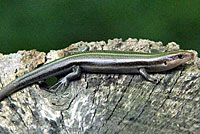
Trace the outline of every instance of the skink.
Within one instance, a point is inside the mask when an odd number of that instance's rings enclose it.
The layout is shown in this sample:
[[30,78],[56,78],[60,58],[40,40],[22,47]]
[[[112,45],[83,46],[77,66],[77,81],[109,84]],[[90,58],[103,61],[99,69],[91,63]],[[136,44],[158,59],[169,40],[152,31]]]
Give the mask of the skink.
[[68,85],[71,80],[75,79],[80,76],[82,72],[91,73],[122,74],[126,74],[139,73],[148,80],[152,82],[156,82],[156,80],[150,77],[147,72],[160,72],[169,70],[178,66],[188,61],[194,57],[194,53],[188,51],[181,50],[177,51],[172,51],[168,52],[151,54],[152,53],[138,53],[132,52],[110,51],[93,51],[78,53],[57,60],[44,65],[18,78],[0,90],[0,100],[1,100],[15,92],[27,86],[37,82],[48,78],[53,76],[57,76],[63,74],[68,74],[58,82],[57,86],[62,85]]

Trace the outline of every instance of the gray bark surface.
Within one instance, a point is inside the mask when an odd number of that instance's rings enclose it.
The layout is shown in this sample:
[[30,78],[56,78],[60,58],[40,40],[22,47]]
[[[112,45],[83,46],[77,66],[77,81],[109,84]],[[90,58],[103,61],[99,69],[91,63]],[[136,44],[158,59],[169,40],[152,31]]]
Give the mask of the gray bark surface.
[[[186,134],[196,134],[200,132],[200,71],[198,68],[199,62],[196,63],[190,62],[172,70],[161,73],[154,73],[150,76],[161,80],[159,84],[154,84],[143,79],[143,77],[137,74],[132,75],[118,74],[89,74],[83,73],[79,79],[71,82],[66,91],[60,91],[56,94],[48,92],[40,88],[38,84],[31,85],[17,92],[0,102],[0,134],[9,134],[13,133],[18,134],[26,133],[33,134],[41,134],[45,133],[54,134],[63,134],[67,133],[72,134],[139,134],[171,134],[177,133]],[[90,50],[111,50],[132,51],[147,52],[151,49],[166,50],[174,50],[179,49],[179,45],[173,42],[163,46],[162,42],[157,42],[146,40],[130,39],[123,41],[119,39],[108,40],[107,44],[105,41],[95,42],[80,42],[73,44],[69,47],[58,51],[51,51],[47,54],[35,50],[27,51],[20,51],[16,53],[7,55],[0,54],[0,88],[9,83],[17,77],[32,70],[42,64],[69,55],[74,48],[85,46],[89,46]]]

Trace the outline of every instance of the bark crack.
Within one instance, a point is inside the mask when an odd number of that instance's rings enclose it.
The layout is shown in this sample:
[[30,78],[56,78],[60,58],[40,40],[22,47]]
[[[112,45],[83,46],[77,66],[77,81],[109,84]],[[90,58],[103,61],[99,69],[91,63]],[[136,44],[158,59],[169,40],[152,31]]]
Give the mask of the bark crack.
[[[124,89],[122,95],[121,94],[120,98],[115,106],[112,111],[108,118],[104,121],[107,121],[104,123],[103,121],[101,128],[100,126],[97,132],[99,133],[100,131],[104,126],[107,122],[109,119],[110,121],[110,119],[117,107],[121,100],[122,100],[123,96],[127,89],[130,85],[133,79],[133,75],[130,80]],[[106,131],[103,132],[106,133],[108,132],[108,130],[107,128]]]
[[[133,105],[132,105],[129,111],[127,111],[125,115],[123,117],[117,124],[120,125],[127,116],[133,107]],[[137,97],[136,95],[132,102],[134,102]],[[132,76],[132,80],[134,77],[135,76]]]
[[114,113],[117,107],[121,101],[123,97],[125,92],[126,92],[127,89],[130,85],[132,81],[133,77],[132,77],[129,82],[124,89],[117,103],[113,109],[110,115],[106,120],[106,124],[109,119],[110,121],[110,119]]
[[151,91],[146,101],[145,102],[145,103],[141,111],[138,115],[134,120],[135,121],[137,121],[145,110],[146,106],[147,107],[148,104],[147,101],[148,103],[153,92],[157,85],[158,84],[156,84]]
[[165,98],[165,99],[161,105],[158,109],[157,111],[158,111],[163,107],[165,103],[170,97],[170,95],[175,85],[177,84],[178,80],[182,74],[183,70],[184,69],[182,69],[179,75],[172,86],[171,87],[169,92],[168,92],[166,97]]
[[[16,107],[13,107],[11,108],[14,112],[15,113],[17,114],[21,122],[22,122],[26,129],[27,132],[28,130],[28,134],[29,134],[29,130],[27,126],[19,112],[18,113]],[[8,100],[10,104],[12,104],[11,101],[10,96]],[[12,123],[14,122],[12,121],[11,121]],[[12,119],[11,118],[11,120],[12,120]],[[14,125],[15,125],[15,124],[14,123]]]

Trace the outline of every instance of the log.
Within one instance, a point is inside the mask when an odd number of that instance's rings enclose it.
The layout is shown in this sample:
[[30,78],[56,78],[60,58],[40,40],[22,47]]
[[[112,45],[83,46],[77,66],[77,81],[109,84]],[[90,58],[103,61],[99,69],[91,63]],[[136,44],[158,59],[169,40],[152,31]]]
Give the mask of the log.
[[[26,133],[34,133],[41,134],[45,133],[54,134],[74,133],[95,134],[133,134],[139,134],[143,133],[148,134],[164,133],[168,134],[173,133],[180,133],[184,134],[193,133],[195,134],[200,132],[200,80],[199,59],[197,56],[195,62],[191,61],[172,70],[161,73],[154,73],[150,76],[161,80],[159,84],[154,84],[146,80],[141,76],[137,74],[89,74],[83,73],[79,79],[71,82],[67,90],[54,93],[49,92],[36,84],[31,85],[17,92],[0,102],[0,133],[6,134],[13,133],[17,134]],[[161,42],[157,42],[141,39],[139,40],[130,38],[124,41],[121,39],[115,39],[106,41],[92,42],[88,43],[83,41],[73,44],[66,48],[61,50],[51,50],[48,54],[34,50],[26,51],[19,51],[15,53],[7,55],[0,54],[0,89],[18,77],[26,73],[43,64],[68,55],[72,54],[75,48],[83,46],[89,46],[90,50],[111,50],[130,51],[147,52],[151,49],[155,49],[168,51],[180,49],[178,45],[174,42],[168,43],[165,47]]]

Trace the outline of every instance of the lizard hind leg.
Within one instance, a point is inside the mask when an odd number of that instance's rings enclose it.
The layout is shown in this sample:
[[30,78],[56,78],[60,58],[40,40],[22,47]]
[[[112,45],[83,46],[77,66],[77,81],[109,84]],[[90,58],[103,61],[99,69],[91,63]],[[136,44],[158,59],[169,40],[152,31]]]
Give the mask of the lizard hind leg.
[[60,90],[62,90],[67,89],[67,88],[69,84],[69,80],[66,79],[66,75],[65,77],[61,78],[59,81],[49,88],[50,91],[56,93]]
[[57,93],[59,94],[65,92],[65,91],[69,85],[70,81],[71,81],[78,78],[81,74],[81,70],[80,66],[78,66],[74,65],[73,67],[72,65],[72,72],[71,72],[59,80],[57,83],[50,87],[51,92],[52,90]]

